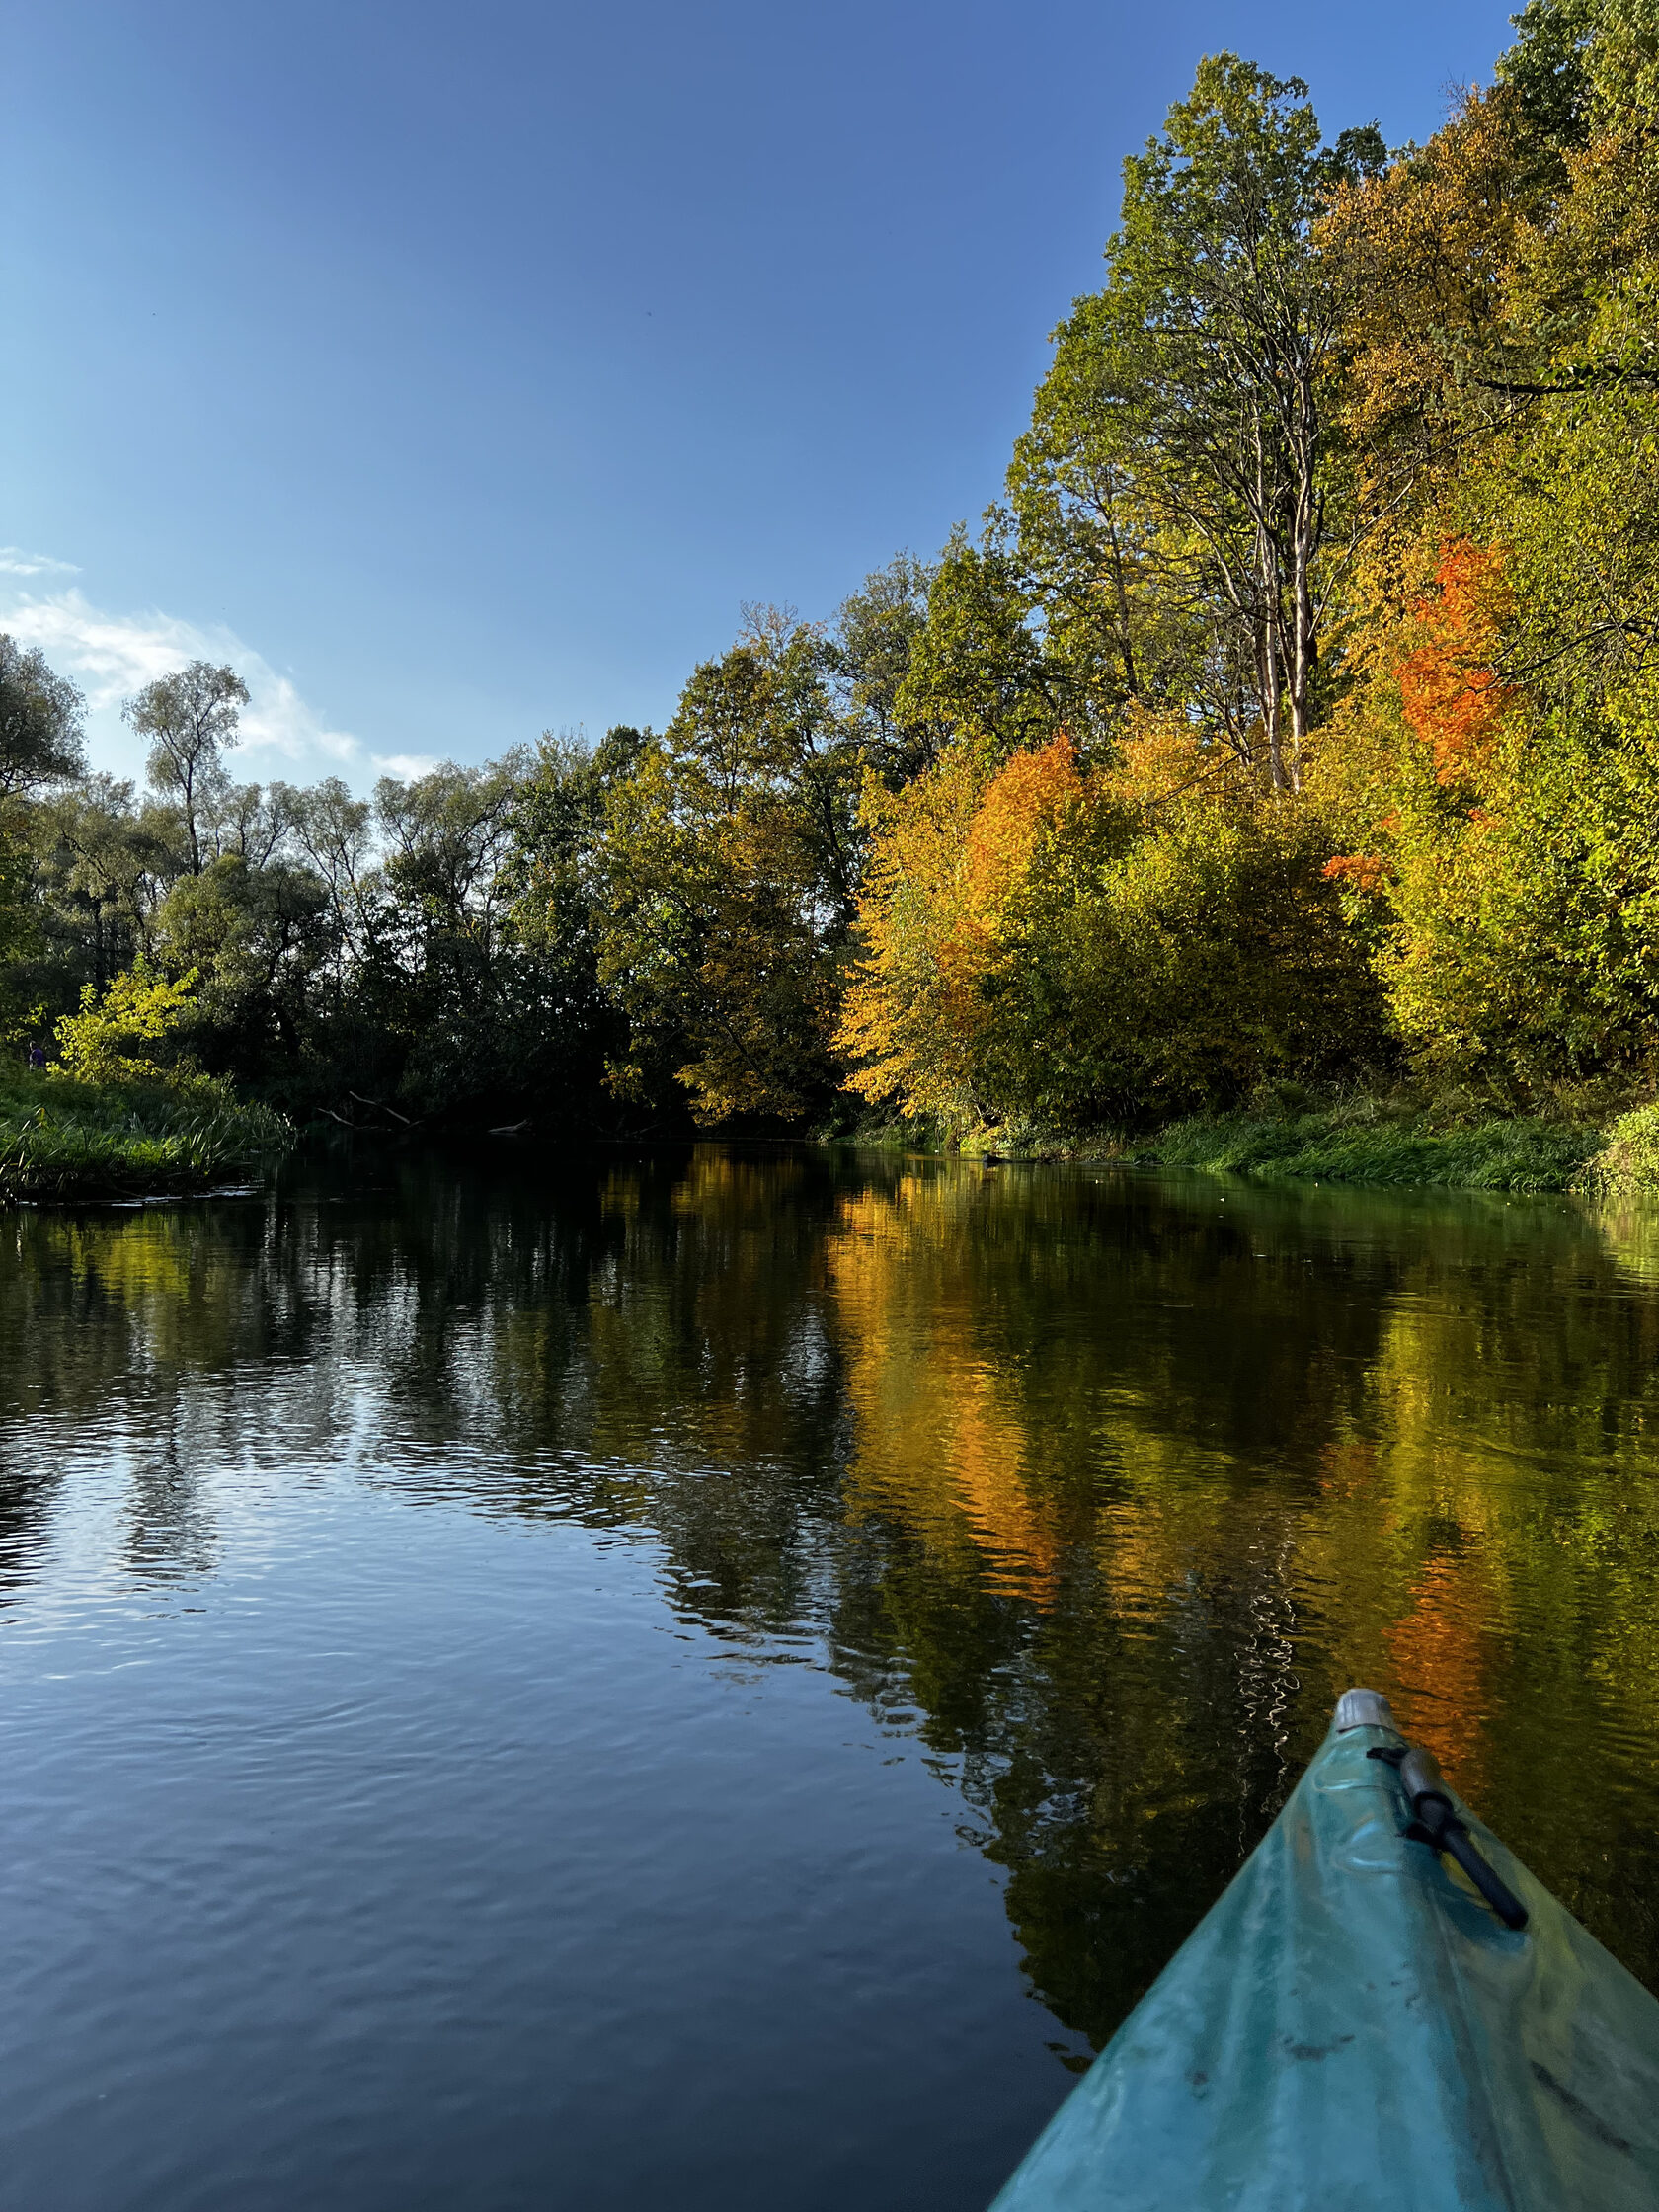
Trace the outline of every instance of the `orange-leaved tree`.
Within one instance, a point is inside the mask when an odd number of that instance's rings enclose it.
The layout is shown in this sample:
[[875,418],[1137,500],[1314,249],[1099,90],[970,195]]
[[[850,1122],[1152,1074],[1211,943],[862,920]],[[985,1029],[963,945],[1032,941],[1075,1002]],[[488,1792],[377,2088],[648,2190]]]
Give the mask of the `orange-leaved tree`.
[[865,822],[872,837],[859,914],[860,957],[844,1004],[835,1044],[855,1062],[849,1083],[872,1101],[896,1101],[907,1114],[938,1116],[958,1132],[996,1114],[994,1102],[986,1095],[980,1063],[992,1010],[992,984],[1014,950],[1008,922],[1037,851],[1084,790],[1074,748],[1065,732],[1039,750],[1015,753],[998,768],[988,746],[968,740],[950,748],[934,768],[895,794],[872,780],[865,794]]
[[963,754],[897,798],[882,796],[861,920],[865,957],[845,1005],[838,1045],[859,1058],[858,1088],[963,1130],[1017,1118],[1057,1131],[1100,1121],[1134,1122],[1236,1099],[1265,1079],[1348,1070],[1381,1053],[1380,994],[1361,941],[1344,930],[1338,890],[1321,876],[1329,834],[1313,802],[1280,791],[1179,717],[1131,716],[1115,761],[1086,773],[1065,738],[991,771]]
[[1516,703],[1517,693],[1494,667],[1509,599],[1502,550],[1462,537],[1443,545],[1432,592],[1414,600],[1410,611],[1420,639],[1394,670],[1406,723],[1431,753],[1438,783],[1477,790],[1481,769],[1489,764],[1505,714]]

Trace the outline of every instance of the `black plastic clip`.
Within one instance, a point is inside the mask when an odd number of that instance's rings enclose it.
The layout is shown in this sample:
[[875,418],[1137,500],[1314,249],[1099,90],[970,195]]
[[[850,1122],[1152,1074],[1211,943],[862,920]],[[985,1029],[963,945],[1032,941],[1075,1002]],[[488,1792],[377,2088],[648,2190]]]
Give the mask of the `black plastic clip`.
[[1527,1927],[1529,1912],[1483,1856],[1448,1794],[1436,1760],[1424,1746],[1408,1745],[1397,1747],[1374,1747],[1366,1755],[1395,1768],[1414,1817],[1405,1834],[1452,1857],[1462,1867],[1499,1919],[1513,1931]]

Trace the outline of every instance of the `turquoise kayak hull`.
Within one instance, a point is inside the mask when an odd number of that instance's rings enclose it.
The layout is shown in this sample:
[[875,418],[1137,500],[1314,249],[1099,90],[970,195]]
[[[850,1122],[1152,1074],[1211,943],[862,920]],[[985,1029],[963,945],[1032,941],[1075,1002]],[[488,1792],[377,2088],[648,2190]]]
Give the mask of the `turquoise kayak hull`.
[[1405,1833],[1412,1817],[1392,1768],[1367,1754],[1403,1743],[1391,1726],[1334,1726],[1268,1835],[1077,2087],[996,2199],[991,2212],[1652,2212],[1659,2206],[1659,2006],[1465,1808],[1458,1807],[1487,1858],[1529,1911],[1525,1930],[1507,1929],[1452,1864]]

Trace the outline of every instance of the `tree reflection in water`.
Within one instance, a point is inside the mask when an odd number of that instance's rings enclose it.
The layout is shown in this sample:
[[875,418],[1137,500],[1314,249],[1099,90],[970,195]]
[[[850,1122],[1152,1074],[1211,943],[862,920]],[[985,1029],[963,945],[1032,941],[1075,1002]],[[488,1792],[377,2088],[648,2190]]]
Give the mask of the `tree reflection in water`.
[[6,1221],[12,1263],[0,1274],[6,1464],[0,1487],[0,1605],[14,1598],[51,1539],[58,1494],[91,1453],[125,1469],[124,1572],[140,1582],[212,1573],[223,1468],[260,1463],[297,1482],[340,1469],[410,1499],[461,1500],[490,1515],[569,1516],[660,1544],[672,1604],[751,1658],[827,1664],[896,1733],[917,1735],[965,1800],[964,1829],[999,1865],[1034,1988],[1066,2025],[1099,2044],[1233,1871],[1278,1806],[1349,1681],[1378,1684],[1484,1813],[1635,1972],[1659,1982],[1659,1722],[1640,1693],[1659,1661],[1658,1233],[1648,1216],[1476,1197],[1402,1197],[820,1152],[702,1147],[535,1168],[382,1157],[295,1169],[271,1199]]

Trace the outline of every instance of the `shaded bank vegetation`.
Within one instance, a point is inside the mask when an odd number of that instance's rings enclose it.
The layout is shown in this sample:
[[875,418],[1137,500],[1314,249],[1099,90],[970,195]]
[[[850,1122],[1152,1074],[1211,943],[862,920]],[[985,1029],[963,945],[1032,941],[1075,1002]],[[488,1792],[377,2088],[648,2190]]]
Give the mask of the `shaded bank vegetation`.
[[0,1202],[118,1199],[198,1193],[267,1168],[289,1146],[294,1131],[285,1118],[270,1109],[236,1097],[221,1084],[169,1080],[103,1082],[43,1078],[29,1071],[0,1078]]
[[[1167,1130],[1162,1156],[1545,1185],[1581,1170],[1606,1125],[1650,1103],[1659,1074],[1659,15],[1651,0],[1529,0],[1490,88],[1469,91],[1427,145],[1389,150],[1370,125],[1325,137],[1302,85],[1220,54],[1126,173],[1103,284],[1065,317],[999,505],[928,562],[901,555],[825,624],[754,606],[731,650],[695,670],[665,732],[617,728],[592,748],[564,739],[376,791],[237,784],[229,771],[241,686],[204,663],[150,686],[128,710],[151,749],[146,792],[77,773],[74,698],[38,659],[4,648],[6,972],[13,1039],[49,1039],[55,1017],[124,974],[194,987],[173,1049],[288,1112],[384,1127],[531,1118],[549,1131],[825,1130],[895,1115],[936,1139],[1007,1149]],[[1649,1152],[1624,1129],[1595,1173],[1639,1182]],[[1292,1085],[1331,1127],[1269,1135]],[[1369,1138],[1348,1134],[1357,1092],[1382,1100]]]

